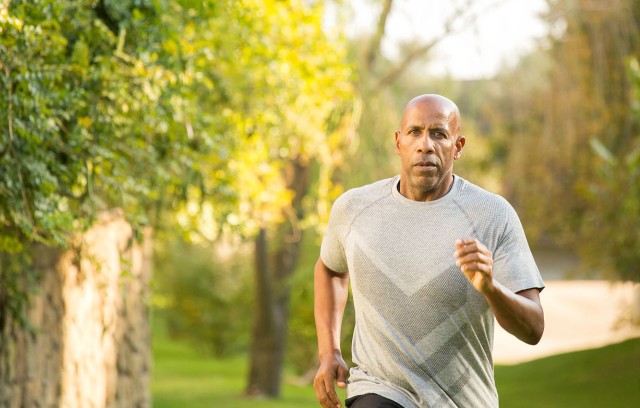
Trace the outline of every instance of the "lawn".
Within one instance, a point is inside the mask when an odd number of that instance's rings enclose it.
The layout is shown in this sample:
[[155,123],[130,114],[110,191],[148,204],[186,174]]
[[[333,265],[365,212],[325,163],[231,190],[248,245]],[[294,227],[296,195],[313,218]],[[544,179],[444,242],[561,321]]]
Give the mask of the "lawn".
[[[640,338],[598,349],[559,355],[513,366],[496,366],[496,380],[500,396],[501,407],[512,408],[541,407],[547,408],[558,407],[568,408],[577,407],[635,408],[640,407]],[[318,408],[311,386],[295,386],[290,376],[286,376],[281,400],[250,400],[243,397],[247,368],[246,358],[237,358],[222,360],[205,357],[181,343],[169,340],[160,330],[155,330],[153,350],[154,362],[152,388],[154,408],[307,408]]]
[[508,408],[559,407],[571,407],[636,408],[640,407],[640,338],[600,348],[558,355],[514,366],[499,366],[494,370],[502,407]]
[[[161,327],[154,325],[152,395],[154,408],[289,408],[318,407],[312,387],[294,385],[290,375],[285,375],[282,398],[278,400],[252,400],[244,397],[243,392],[246,385],[248,365],[246,357],[238,357],[230,359],[216,359],[202,355],[183,343],[168,339]],[[343,400],[345,393],[341,393]]]

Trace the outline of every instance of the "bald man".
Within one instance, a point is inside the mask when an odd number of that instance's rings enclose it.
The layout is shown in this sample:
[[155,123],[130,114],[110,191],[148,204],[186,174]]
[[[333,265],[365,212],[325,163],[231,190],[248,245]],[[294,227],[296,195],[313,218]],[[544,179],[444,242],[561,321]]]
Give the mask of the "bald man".
[[[453,162],[460,158],[465,144],[459,110],[451,100],[439,95],[427,94],[412,99],[404,108],[400,129],[395,132],[395,152],[400,157],[401,170],[398,176],[345,192],[334,204],[314,272],[315,312],[320,362],[314,385],[318,400],[323,408],[342,406],[334,387],[347,387],[346,406],[351,408],[498,407],[498,397],[493,375],[492,351],[494,319],[507,331],[526,343],[537,344],[544,330],[544,317],[539,295],[544,285],[530,250],[518,216],[506,199],[486,191],[453,173]],[[350,282],[356,317],[352,348],[353,367],[348,371],[340,350],[340,330]]]

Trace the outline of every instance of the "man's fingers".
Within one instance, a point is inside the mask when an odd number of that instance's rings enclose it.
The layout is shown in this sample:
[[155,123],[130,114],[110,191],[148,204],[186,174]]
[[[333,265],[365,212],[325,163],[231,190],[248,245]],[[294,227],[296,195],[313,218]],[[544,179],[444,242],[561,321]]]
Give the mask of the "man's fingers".
[[457,240],[455,245],[456,249],[454,256],[458,258],[462,257],[467,254],[473,252],[477,252],[479,249],[478,242],[475,240],[468,241],[464,240]]
[[333,408],[334,406],[332,402],[324,389],[324,387],[321,388],[323,389],[316,392],[317,398],[320,404],[323,408]]
[[483,260],[482,254],[478,252],[474,252],[459,256],[458,256],[456,260],[456,265],[460,266],[466,263],[474,262]]
[[335,391],[334,382],[336,378],[334,373],[329,373],[325,375],[320,375],[317,379],[318,385],[316,390],[316,394],[321,405],[326,408],[340,407],[341,403]]
[[332,408],[333,407],[341,407],[341,403],[339,399],[335,390],[334,383],[334,379],[335,379],[332,375],[328,381],[325,381],[325,386],[327,394],[331,403]]
[[323,381],[317,378],[314,381],[314,388],[316,393],[316,397],[318,401],[323,408],[327,408],[326,402],[330,400],[326,392]]
[[489,275],[491,271],[491,266],[483,263],[477,262],[471,262],[462,265],[461,270],[466,273],[473,272],[480,272],[484,274]]
[[[316,381],[314,381],[314,387],[316,392],[316,396],[318,401],[323,408],[333,408],[340,407],[340,403],[335,392],[333,388],[333,377],[330,381],[326,381],[322,378],[316,378]],[[335,394],[335,398],[332,398],[331,393]]]
[[457,240],[456,241],[456,245],[465,245],[473,243],[478,241],[474,238],[466,237],[464,237]]
[[475,239],[458,239],[455,244],[456,250],[454,253],[454,258],[460,259],[469,254],[474,253],[482,253],[492,258],[491,252],[481,243]]
[[483,253],[479,252],[475,252],[466,255],[456,260],[456,265],[461,267],[466,264],[479,263],[490,265],[493,263],[492,259],[487,255]]
[[478,244],[482,245],[479,241],[473,238],[463,238],[456,240],[455,245],[455,246],[458,251],[467,247],[474,247],[478,245]]
[[339,354],[333,354],[324,359],[321,363],[314,381],[314,388],[316,392],[316,396],[320,404],[324,408],[341,408],[341,402],[336,392],[336,381],[339,388],[345,388],[348,371],[345,362]]
[[346,388],[347,369],[342,366],[338,367],[337,386],[341,388]]

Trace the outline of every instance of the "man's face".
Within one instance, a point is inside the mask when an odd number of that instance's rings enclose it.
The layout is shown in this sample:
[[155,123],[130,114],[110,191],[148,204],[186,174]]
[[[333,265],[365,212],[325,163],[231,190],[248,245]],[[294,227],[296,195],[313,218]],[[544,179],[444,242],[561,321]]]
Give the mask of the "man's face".
[[411,102],[404,111],[400,130],[395,133],[396,147],[396,152],[400,157],[402,166],[401,177],[401,192],[409,198],[423,201],[427,199],[435,199],[445,194],[451,179],[453,163],[459,156],[464,145],[464,140],[459,131],[459,114],[454,104],[445,98],[427,97],[421,97]]

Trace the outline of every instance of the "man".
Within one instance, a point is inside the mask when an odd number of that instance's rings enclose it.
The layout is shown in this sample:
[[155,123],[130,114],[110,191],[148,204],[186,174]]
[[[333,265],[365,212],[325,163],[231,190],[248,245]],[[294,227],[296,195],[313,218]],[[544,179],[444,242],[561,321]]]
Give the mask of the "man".
[[[313,386],[322,408],[341,407],[334,385],[347,389],[347,408],[416,407],[497,407],[498,398],[493,376],[492,350],[494,317],[504,329],[526,343],[537,344],[545,326],[539,295],[544,286],[515,211],[502,197],[492,194],[453,174],[453,162],[460,158],[465,143],[458,108],[451,100],[438,95],[420,95],[409,102],[403,112],[400,130],[395,132],[395,150],[401,161],[401,171],[399,176],[347,191],[334,204],[314,273],[315,312],[320,364]],[[347,369],[340,352],[340,329],[350,281],[352,286],[356,319],[353,336],[352,359],[356,366],[351,368],[347,387]]]

